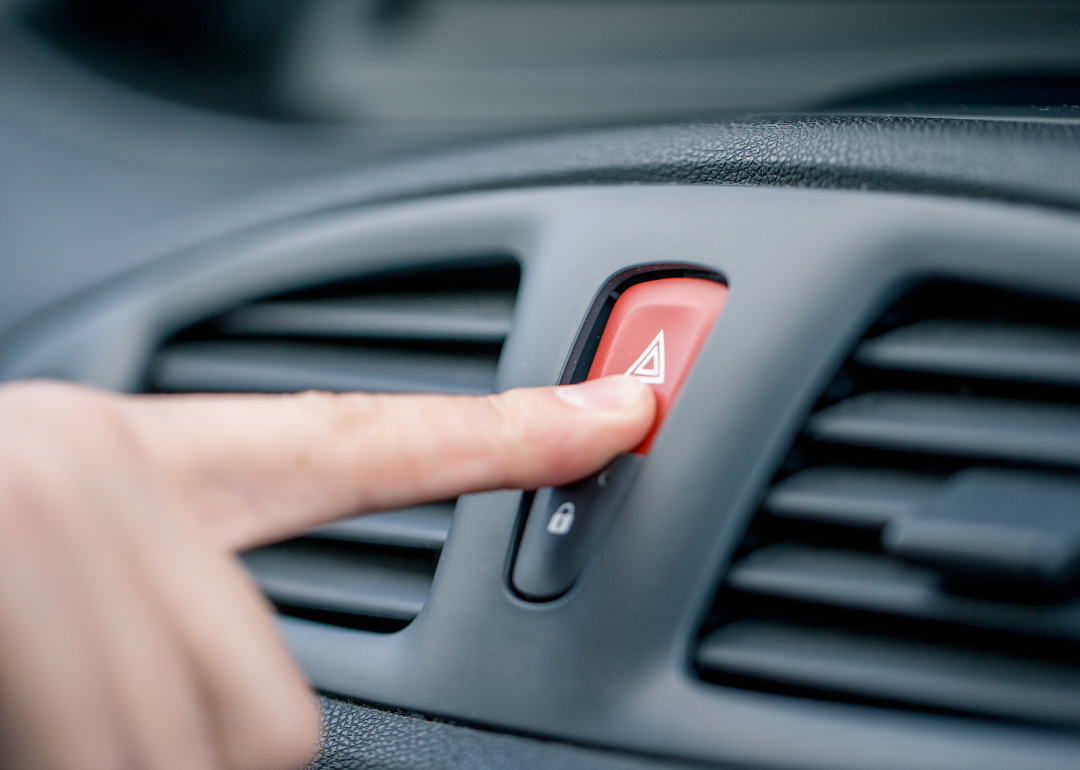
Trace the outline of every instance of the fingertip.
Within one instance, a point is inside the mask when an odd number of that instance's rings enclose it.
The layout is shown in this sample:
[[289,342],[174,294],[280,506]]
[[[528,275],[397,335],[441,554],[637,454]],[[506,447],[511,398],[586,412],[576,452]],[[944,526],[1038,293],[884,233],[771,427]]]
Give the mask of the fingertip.
[[637,378],[624,375],[614,375],[573,385],[554,388],[555,401],[566,405],[561,410],[541,412],[536,430],[543,438],[535,442],[535,455],[546,459],[546,474],[558,480],[541,479],[541,484],[560,483],[582,477],[602,466],[619,453],[629,451],[643,440],[651,428],[656,414],[656,399],[652,388]]
[[655,395],[651,387],[635,377],[624,375],[614,375],[556,389],[556,395],[559,399],[580,409],[589,419],[578,421],[580,425],[604,426],[595,437],[602,444],[607,443],[605,436],[619,444],[631,441],[635,444],[645,436],[653,424],[657,409]]
[[625,375],[613,375],[572,385],[555,388],[555,395],[567,403],[583,409],[595,409],[628,411],[635,411],[643,408],[647,411],[655,411],[655,397],[651,388],[638,378]]

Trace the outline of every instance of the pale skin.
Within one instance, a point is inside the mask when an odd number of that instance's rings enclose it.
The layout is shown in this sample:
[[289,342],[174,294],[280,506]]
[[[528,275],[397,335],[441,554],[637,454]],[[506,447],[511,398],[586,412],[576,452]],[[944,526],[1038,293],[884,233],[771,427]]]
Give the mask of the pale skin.
[[568,482],[593,472],[640,441],[650,429],[656,407],[649,386],[621,375],[572,387],[520,389],[489,397],[335,395],[317,392],[286,396],[123,396],[55,382],[17,383],[0,387],[0,767],[45,770],[288,770],[302,766],[317,748],[320,716],[315,696],[277,634],[271,609],[244,571],[234,553],[344,516],[417,504],[495,488],[528,489]]

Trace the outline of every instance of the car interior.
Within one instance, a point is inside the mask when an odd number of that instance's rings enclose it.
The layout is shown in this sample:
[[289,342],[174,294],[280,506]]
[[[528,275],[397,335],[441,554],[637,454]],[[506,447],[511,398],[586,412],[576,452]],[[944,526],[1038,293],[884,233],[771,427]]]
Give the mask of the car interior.
[[[351,391],[484,395],[516,387],[579,383],[609,365],[659,386],[679,378],[654,437],[598,474],[568,487],[476,493],[426,506],[352,517],[240,556],[276,609],[280,631],[323,701],[325,736],[313,768],[775,768],[779,770],[1063,769],[1080,767],[1080,3],[1040,0],[10,0],[0,3],[0,379],[57,378],[130,393]],[[695,348],[669,326],[609,359],[628,307],[673,286],[693,286],[709,309],[693,321]]]

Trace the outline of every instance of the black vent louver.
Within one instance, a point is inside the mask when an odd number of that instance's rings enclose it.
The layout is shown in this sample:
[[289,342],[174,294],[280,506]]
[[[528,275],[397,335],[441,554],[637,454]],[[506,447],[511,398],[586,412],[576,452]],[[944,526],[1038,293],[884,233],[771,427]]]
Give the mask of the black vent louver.
[[741,543],[707,621],[695,656],[702,677],[722,684],[797,695],[1024,721],[1071,728],[1080,724],[1080,305],[1007,291],[942,282],[923,286],[902,298],[868,331],[814,408]]
[[[158,349],[148,371],[147,390],[154,392],[287,392],[307,390],[481,394],[493,392],[499,352],[511,324],[520,272],[516,262],[503,259],[484,259],[326,285],[243,304],[177,334]],[[365,515],[310,532],[306,536],[247,552],[242,558],[268,596],[283,613],[337,625],[381,631],[395,631],[414,619],[424,604],[453,515],[454,501],[414,509]]]

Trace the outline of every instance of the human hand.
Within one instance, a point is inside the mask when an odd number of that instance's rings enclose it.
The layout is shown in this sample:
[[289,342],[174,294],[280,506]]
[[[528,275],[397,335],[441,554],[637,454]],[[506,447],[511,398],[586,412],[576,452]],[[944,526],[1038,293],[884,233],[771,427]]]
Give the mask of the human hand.
[[591,473],[645,437],[656,409],[650,389],[631,377],[613,377],[567,388],[522,389],[487,398],[308,393],[290,396],[124,396],[58,383],[20,383],[0,387],[0,767],[99,770],[285,770],[302,764],[315,749],[320,714],[314,697],[276,632],[271,608],[232,554],[349,514],[401,507],[487,489],[536,487],[564,483]]

